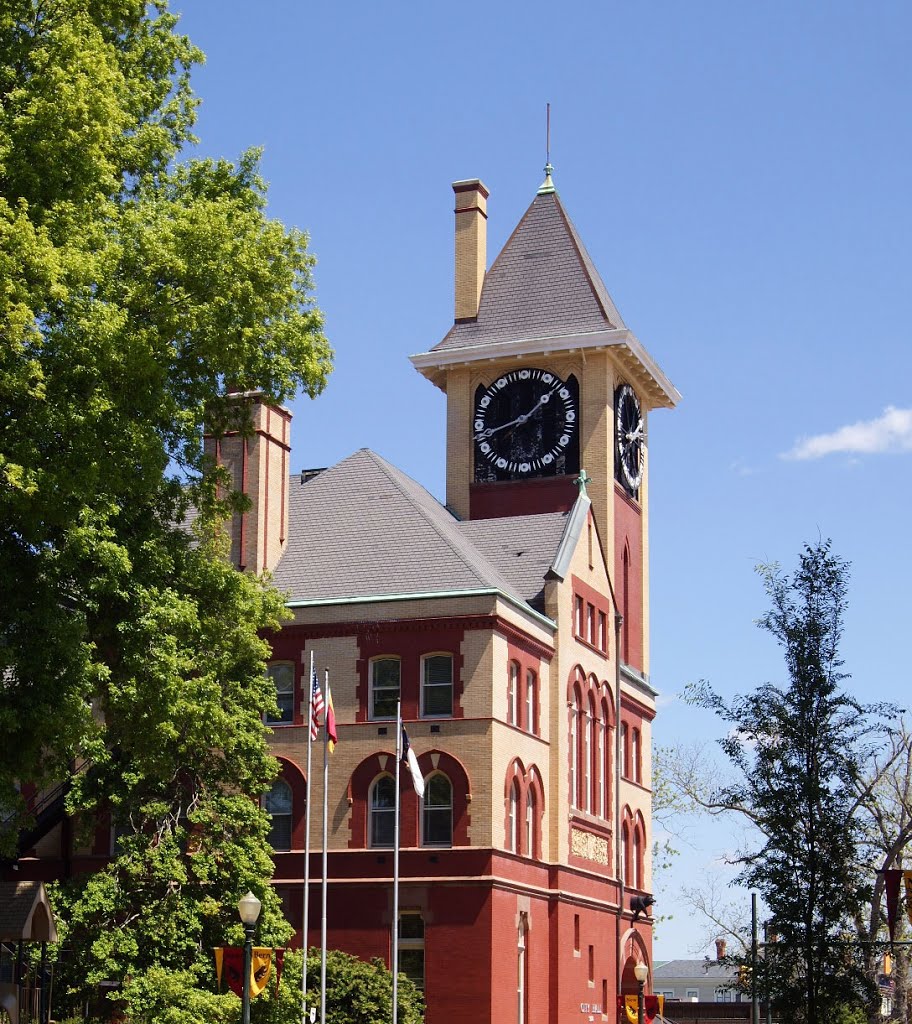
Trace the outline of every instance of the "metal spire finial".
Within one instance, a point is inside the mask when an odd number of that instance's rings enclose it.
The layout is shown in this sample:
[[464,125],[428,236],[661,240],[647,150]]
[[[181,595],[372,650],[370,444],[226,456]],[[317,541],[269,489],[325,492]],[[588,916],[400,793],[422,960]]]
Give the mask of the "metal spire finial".
[[588,497],[586,488],[588,483],[592,482],[590,477],[586,474],[585,469],[581,469],[578,477],[574,479],[573,483],[579,487],[581,495]]
[[556,190],[551,177],[553,170],[550,160],[550,103],[546,103],[546,164],[544,169],[546,177],[544,181],[537,191],[537,195],[551,194],[556,192]]

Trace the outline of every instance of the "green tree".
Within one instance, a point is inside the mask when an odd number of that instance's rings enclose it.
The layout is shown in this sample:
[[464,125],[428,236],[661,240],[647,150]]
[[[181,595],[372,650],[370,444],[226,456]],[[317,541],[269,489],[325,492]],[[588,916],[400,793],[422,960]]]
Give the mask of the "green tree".
[[864,836],[859,810],[862,806],[867,764],[886,736],[892,707],[861,704],[840,687],[846,678],[839,655],[849,578],[848,564],[833,554],[828,541],[805,547],[793,576],[784,575],[776,565],[759,568],[771,607],[758,623],[783,647],[789,685],[762,684],[753,692],[726,702],[704,682],[687,689],[690,701],[713,711],[730,729],[720,745],[735,771],[734,782],[719,785],[702,799],[714,811],[739,811],[753,823],[760,838],[757,848],[741,852],[739,882],[762,893],[779,940],[767,948],[760,990],[768,988],[791,1019],[821,1024],[840,1008],[866,1005],[871,996],[864,955],[852,935],[854,921],[870,897],[870,880],[861,855]]
[[[233,903],[249,887],[264,900],[261,936],[268,943],[288,934],[271,889],[266,816],[253,801],[275,774],[261,717],[275,697],[262,672],[267,648],[259,636],[281,624],[283,603],[265,581],[229,567],[219,522],[239,498],[218,492],[218,473],[204,473],[201,427],[248,429],[225,392],[259,390],[276,402],[323,390],[332,358],[314,301],[307,238],[266,217],[266,192],[252,151],[235,162],[188,159],[196,103],[188,72],[203,56],[179,31],[166,3],[141,0],[9,0],[0,7],[0,702],[0,845],[11,855],[27,813],[18,784],[69,779],[68,807],[87,826],[107,814],[119,838],[119,856],[101,873],[63,886],[55,896],[73,958],[70,979],[80,986],[137,976],[156,964],[204,976],[209,946],[240,937]],[[191,505],[196,511],[192,531],[183,524]]]
[[[326,1024],[389,1024],[392,1004],[392,975],[381,960],[364,961],[340,951],[328,950],[326,967]],[[301,956],[299,951],[293,951],[286,958],[286,968],[277,998],[272,989],[257,1011],[253,1024],[299,1024],[301,1017]],[[400,973],[398,981],[398,1024],[422,1024],[424,1017],[424,1002],[422,994],[410,979]],[[320,951],[313,947],[308,954],[308,1008],[316,1006],[319,1014],[320,990]]]

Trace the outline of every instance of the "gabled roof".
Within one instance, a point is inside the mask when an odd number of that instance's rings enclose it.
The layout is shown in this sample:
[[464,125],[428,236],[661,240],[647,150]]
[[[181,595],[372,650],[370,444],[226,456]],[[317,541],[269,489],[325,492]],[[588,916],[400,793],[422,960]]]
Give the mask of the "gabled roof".
[[291,481],[287,547],[274,572],[274,585],[288,592],[290,605],[475,592],[497,592],[536,613],[545,572],[558,549],[565,515],[550,514],[476,523],[462,523],[424,488],[370,449],[362,449],[302,484]]
[[729,964],[707,959],[678,959],[655,964],[653,971],[653,977],[654,981],[673,979],[686,979],[716,981],[726,982],[736,980],[737,976],[737,967]]
[[53,915],[44,885],[41,881],[28,880],[0,882],[0,941],[6,942],[27,941],[57,941],[57,933]]
[[556,193],[537,195],[486,275],[476,321],[456,323],[433,351],[488,345],[494,340],[503,341],[624,328],[624,323]]
[[410,357],[416,368],[441,388],[446,388],[446,367],[483,360],[506,359],[580,349],[611,349],[649,408],[674,406],[681,396],[632,332],[628,330],[556,192],[539,192],[485,276],[476,319],[456,322],[443,339],[429,351]]

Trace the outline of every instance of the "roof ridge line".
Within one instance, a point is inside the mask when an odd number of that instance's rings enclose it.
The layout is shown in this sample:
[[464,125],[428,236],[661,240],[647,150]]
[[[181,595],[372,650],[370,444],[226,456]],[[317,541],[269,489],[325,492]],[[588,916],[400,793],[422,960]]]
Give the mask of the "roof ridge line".
[[[451,539],[444,534],[436,523],[423,507],[418,507],[421,516],[442,541],[443,540],[465,567],[483,583],[487,582],[479,574],[477,568],[468,561],[461,550],[454,546]],[[374,456],[381,461],[378,466],[406,499],[411,500],[399,482],[388,471],[389,463],[370,449],[366,449]],[[469,545],[479,558],[488,565],[494,576],[509,586],[509,581],[505,579],[468,537],[462,537],[463,542]],[[446,514],[451,516],[454,524],[459,522],[446,507],[438,502],[441,508]],[[417,481],[412,481],[435,501],[438,500]],[[528,604],[521,595],[517,595],[523,604]],[[504,594],[509,596],[509,591],[505,590]]]

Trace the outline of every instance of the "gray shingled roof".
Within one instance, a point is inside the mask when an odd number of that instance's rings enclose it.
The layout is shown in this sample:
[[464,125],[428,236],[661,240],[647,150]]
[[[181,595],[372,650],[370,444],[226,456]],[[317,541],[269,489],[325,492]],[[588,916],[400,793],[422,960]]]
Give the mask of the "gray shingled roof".
[[43,883],[34,880],[0,881],[0,941],[11,942],[23,939],[28,941],[39,940],[56,941],[57,935],[53,920],[49,913],[46,917],[38,904],[48,905]]
[[545,576],[552,564],[568,521],[569,512],[552,513],[496,519],[476,520],[459,523],[459,528],[533,607],[543,612],[543,593]]
[[462,523],[420,485],[371,450],[362,449],[303,484],[291,482],[287,547],[273,575],[277,588],[288,591],[290,602],[327,601],[383,596],[497,589],[518,602],[531,602],[540,594],[543,577],[561,539],[555,515],[520,517],[515,528],[524,553],[508,571],[509,527]]
[[485,345],[490,343],[626,327],[556,193],[537,195],[485,277],[477,319],[473,321],[455,324],[445,337],[432,351]]
[[700,959],[678,959],[655,964],[653,971],[654,982],[664,979],[704,979],[726,981],[731,981],[737,977],[737,967],[726,964],[721,964],[717,961]]

